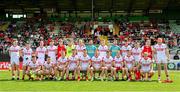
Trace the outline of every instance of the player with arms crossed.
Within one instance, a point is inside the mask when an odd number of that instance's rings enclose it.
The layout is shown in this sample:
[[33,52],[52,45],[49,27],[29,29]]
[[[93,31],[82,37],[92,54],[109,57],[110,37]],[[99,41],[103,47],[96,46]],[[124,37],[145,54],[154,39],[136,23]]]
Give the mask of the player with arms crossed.
[[29,64],[32,59],[32,55],[33,51],[32,52],[31,45],[28,43],[25,44],[27,45],[23,48],[22,52],[23,60],[23,73],[22,80],[24,80],[25,74]]
[[120,48],[117,44],[117,40],[114,40],[114,42],[112,46],[110,47],[111,55],[113,58],[115,57],[118,51],[120,51]]
[[39,65],[43,66],[43,65],[45,61],[45,56],[47,52],[45,51],[47,50],[45,46],[44,47],[44,42],[42,41],[40,41],[40,46],[36,48],[36,51],[37,61]]
[[164,70],[166,75],[167,80],[164,82],[172,82],[169,78],[168,70],[167,65],[168,61],[170,60],[170,56],[168,48],[166,44],[162,43],[163,39],[162,41],[162,38],[158,38],[157,43],[154,47],[155,52],[156,56],[155,54],[155,59],[157,63],[158,67],[158,82],[161,82],[161,64],[165,65],[164,66]]
[[79,57],[83,55],[83,50],[87,48],[86,47],[84,44],[83,40],[79,40],[79,44],[77,45],[76,46],[77,54]]
[[54,40],[51,40],[50,44],[51,45],[47,46],[47,55],[51,58],[51,62],[53,62],[53,65],[56,66],[56,60],[57,48],[54,44]]
[[19,59],[21,55],[21,51],[19,50],[21,50],[19,46],[18,47],[18,42],[16,39],[13,43],[13,44],[9,49],[10,60],[12,72],[12,80],[16,79],[15,78],[15,73],[13,72],[17,71],[17,80],[19,80],[20,73],[19,66]]
[[125,43],[121,48],[122,57],[125,57],[127,55],[128,51],[132,50],[132,47],[130,46],[128,41],[125,41]]
[[106,51],[108,51],[108,47],[109,46],[105,45],[105,40],[101,40],[101,42],[99,43],[101,43],[98,48],[98,49],[100,56],[101,58],[102,56],[102,58],[106,56]]
[[88,54],[91,58],[95,55],[94,54],[97,49],[95,45],[93,45],[93,40],[91,40],[93,39],[89,40],[89,45],[87,45],[86,49]]

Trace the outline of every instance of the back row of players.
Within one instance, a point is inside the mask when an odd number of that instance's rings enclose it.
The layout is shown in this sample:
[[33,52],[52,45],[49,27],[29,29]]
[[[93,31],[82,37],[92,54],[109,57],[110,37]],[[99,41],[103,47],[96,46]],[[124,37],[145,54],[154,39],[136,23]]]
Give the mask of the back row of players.
[[144,46],[140,47],[140,42],[135,42],[133,49],[128,41],[120,48],[117,44],[117,40],[114,40],[113,46],[108,47],[103,39],[97,49],[93,44],[93,40],[89,40],[89,45],[85,46],[83,40],[79,40],[79,45],[73,45],[73,41],[69,41],[67,46],[63,45],[63,40],[59,39],[59,45],[55,47],[53,39],[50,43],[49,46],[45,47],[43,41],[40,41],[40,46],[35,49],[37,50],[33,52],[29,43],[26,43],[25,47],[22,48],[18,46],[17,41],[14,41],[12,46],[9,49],[10,59],[12,70],[12,80],[16,79],[15,78],[15,70],[17,70],[17,80],[19,80],[19,58],[23,58],[23,75],[22,80],[24,80],[25,75],[28,75],[31,80],[33,75],[40,80],[44,78],[54,78],[55,80],[59,79],[63,79],[66,74],[66,80],[69,80],[69,72],[72,72],[72,79],[76,79],[76,77],[79,82],[81,80],[80,73],[82,71],[87,75],[83,77],[87,80],[89,80],[88,76],[90,75],[90,79],[93,81],[95,77],[95,72],[99,72],[99,76],[102,81],[110,76],[112,80],[116,79],[117,80],[119,79],[119,75],[118,71],[122,71],[122,80],[132,80],[132,74],[134,74],[136,80],[145,80],[146,76],[149,81],[154,73],[153,70],[153,61],[157,62],[158,68],[158,81],[161,81],[161,65],[163,63],[166,76],[169,82],[169,77],[167,68],[167,64],[170,58],[170,57],[167,45],[164,44],[162,38],[157,38],[157,45],[151,46],[150,39],[146,41]]

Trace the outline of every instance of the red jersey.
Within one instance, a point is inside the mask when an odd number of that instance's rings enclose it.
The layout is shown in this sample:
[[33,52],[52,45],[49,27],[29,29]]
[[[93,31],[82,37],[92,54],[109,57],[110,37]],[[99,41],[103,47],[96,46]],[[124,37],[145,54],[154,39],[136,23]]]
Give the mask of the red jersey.
[[152,47],[150,46],[143,46],[142,49],[142,55],[144,52],[148,52],[148,57],[152,59]]
[[66,50],[64,45],[60,46],[58,44],[57,53],[57,54],[58,59],[61,55],[61,51],[64,51],[65,53]]

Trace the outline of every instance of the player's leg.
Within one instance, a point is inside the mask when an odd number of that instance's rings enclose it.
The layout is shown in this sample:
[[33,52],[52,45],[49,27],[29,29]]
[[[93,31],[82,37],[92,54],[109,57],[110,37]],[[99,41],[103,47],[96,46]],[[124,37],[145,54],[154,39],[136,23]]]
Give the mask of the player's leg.
[[79,82],[80,80],[80,73],[81,67],[80,66],[76,68],[78,78],[77,79]]
[[92,67],[90,67],[90,77],[92,82],[94,79],[94,75],[95,77],[94,72],[94,68]]
[[122,80],[126,80],[124,78],[126,74],[127,68],[121,68],[122,74]]
[[27,69],[26,74],[29,78],[30,81],[31,77],[30,70],[28,70]]
[[141,75],[142,77],[142,81],[144,81],[146,76],[145,75],[144,71],[142,70],[140,70]]
[[20,78],[20,72],[19,65],[19,61],[16,61],[15,67],[17,72],[17,80],[21,79]]
[[59,71],[58,72],[58,67],[56,66],[53,67],[54,73],[54,80],[57,80]]
[[15,78],[15,65],[12,61],[11,65],[12,69],[11,67],[12,76],[12,80],[16,79]]
[[58,68],[60,79],[60,80],[64,80],[64,76],[66,72],[66,68],[65,67],[63,68],[58,67],[60,68]]
[[164,63],[164,69],[166,76],[167,80],[169,80],[169,73],[168,72],[167,63]]
[[105,67],[103,67],[99,70],[101,71],[100,75],[101,81],[105,81],[104,80],[103,78],[107,69],[105,71]]
[[115,79],[118,80],[119,79],[118,70],[117,72],[117,67],[113,67],[112,72]]
[[154,75],[154,71],[149,71],[148,74],[148,81],[151,81],[152,76]]
[[103,77],[105,75],[106,80],[108,77],[108,68],[107,67],[103,67],[104,69],[104,73]]
[[161,63],[157,63],[158,69],[158,81],[162,80],[161,79]]
[[157,57],[157,61],[158,73],[158,81],[161,81],[161,62],[162,62],[161,58]]
[[128,81],[132,80],[132,77],[133,67],[129,68],[131,69],[128,69],[129,74],[128,79]]
[[25,65],[23,65],[23,71],[22,80],[24,80],[26,74],[27,68],[27,66]]
[[114,73],[114,67],[110,67],[109,69],[112,82],[113,81],[114,81],[115,78]]
[[89,79],[88,75],[89,77],[90,74],[90,70],[91,72],[90,67],[88,67],[86,73],[86,81],[90,80]]
[[69,80],[69,67],[67,67],[66,70],[66,80]]

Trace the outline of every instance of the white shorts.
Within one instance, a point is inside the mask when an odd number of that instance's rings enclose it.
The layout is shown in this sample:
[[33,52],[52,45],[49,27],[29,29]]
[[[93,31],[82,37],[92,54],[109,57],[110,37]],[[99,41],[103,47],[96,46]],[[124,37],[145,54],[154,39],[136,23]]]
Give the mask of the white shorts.
[[105,68],[109,70],[110,68],[111,70],[111,65],[105,65]]
[[73,71],[76,70],[77,66],[69,66],[69,71]]
[[56,62],[56,57],[51,57],[51,61],[54,62]]
[[143,68],[140,70],[144,73],[149,73],[150,72],[150,68]]
[[23,66],[28,66],[30,62],[29,60],[23,60]]
[[94,65],[94,67],[95,69],[93,70],[100,70],[100,65]]
[[19,57],[11,57],[10,59],[11,65],[15,65],[13,64],[18,65],[19,65]]
[[60,65],[59,67],[58,65],[58,70],[62,71],[63,69],[64,71],[65,65]]
[[157,56],[157,62],[156,60],[157,64],[164,63],[169,63],[167,61],[167,57],[166,56],[162,57],[164,56]]
[[129,69],[133,68],[133,67],[132,63],[131,65],[127,65],[127,69],[129,70]]
[[38,64],[42,66],[44,63],[45,62],[41,60],[37,60]]
[[140,57],[134,56],[135,62],[139,62],[140,61]]
[[86,71],[88,67],[89,66],[81,66],[81,70],[84,71]]

